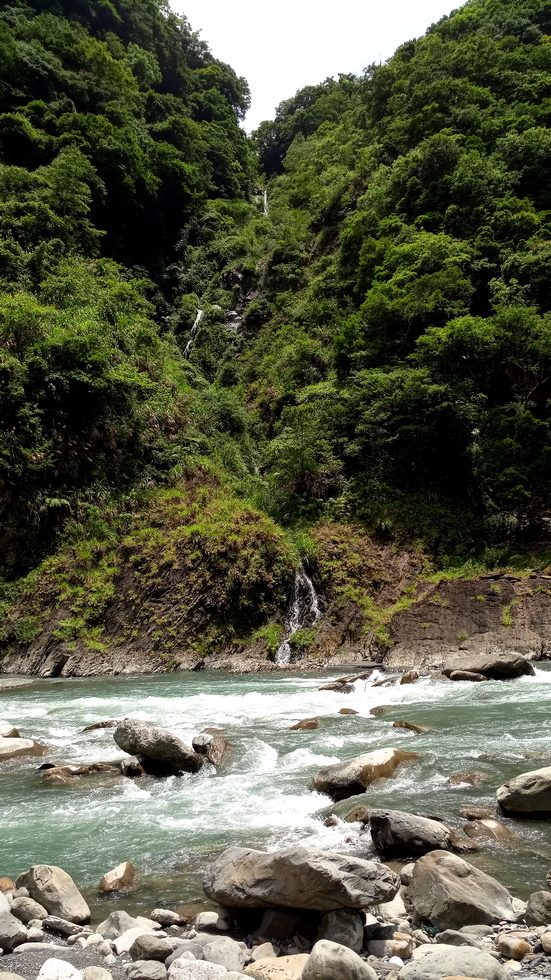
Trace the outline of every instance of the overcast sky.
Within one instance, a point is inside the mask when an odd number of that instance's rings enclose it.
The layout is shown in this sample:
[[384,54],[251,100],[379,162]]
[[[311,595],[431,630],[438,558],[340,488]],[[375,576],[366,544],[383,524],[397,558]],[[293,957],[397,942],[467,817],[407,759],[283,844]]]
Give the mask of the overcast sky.
[[401,43],[425,33],[426,28],[459,4],[449,0],[331,0],[272,0],[268,3],[262,0],[171,0],[171,7],[186,16],[194,30],[200,31],[215,57],[230,64],[237,73],[248,80],[252,95],[252,106],[246,122],[247,130],[253,129],[264,119],[273,118],[275,107],[302,87],[342,73],[359,74],[368,64],[386,60]]

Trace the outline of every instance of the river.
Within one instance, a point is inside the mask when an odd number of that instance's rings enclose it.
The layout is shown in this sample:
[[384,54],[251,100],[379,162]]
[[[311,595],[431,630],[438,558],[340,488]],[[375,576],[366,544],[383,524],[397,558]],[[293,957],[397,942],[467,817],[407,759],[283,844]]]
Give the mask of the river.
[[[134,781],[105,776],[76,780],[71,786],[44,786],[36,772],[37,760],[20,758],[3,764],[0,773],[0,874],[14,877],[34,863],[58,864],[73,876],[98,913],[115,905],[112,899],[98,907],[97,884],[102,874],[123,860],[131,860],[139,871],[141,886],[122,903],[130,911],[201,901],[201,871],[212,854],[229,844],[270,848],[298,842],[368,855],[371,842],[356,823],[325,827],[322,820],[332,812],[343,815],[358,803],[442,817],[454,827],[463,826],[458,810],[467,805],[494,806],[496,787],[515,774],[551,764],[550,665],[540,665],[535,676],[513,681],[476,683],[424,680],[410,685],[374,688],[371,680],[357,682],[349,695],[317,689],[337,674],[276,673],[239,675],[211,672],[73,680],[37,680],[26,688],[0,691],[0,718],[51,748],[45,759],[63,762],[88,762],[121,759],[111,728],[83,733],[83,727],[109,718],[137,717],[170,729],[188,742],[205,727],[219,727],[235,748],[231,763],[219,774],[207,765],[199,774],[156,780],[148,776]],[[542,887],[551,861],[551,822],[504,820],[519,838],[513,845],[491,844],[468,859],[499,879],[521,898]],[[417,761],[400,766],[394,778],[377,782],[365,795],[336,804],[309,789],[311,777],[321,766],[387,745],[422,753]],[[486,782],[480,787],[447,785],[450,775],[472,769],[485,773]],[[419,736],[391,726],[393,721],[402,719],[426,725],[430,731]],[[288,731],[298,719],[318,717],[318,730]],[[374,717],[369,710],[378,705],[390,706],[384,714]],[[354,708],[358,715],[339,715],[341,707]]]

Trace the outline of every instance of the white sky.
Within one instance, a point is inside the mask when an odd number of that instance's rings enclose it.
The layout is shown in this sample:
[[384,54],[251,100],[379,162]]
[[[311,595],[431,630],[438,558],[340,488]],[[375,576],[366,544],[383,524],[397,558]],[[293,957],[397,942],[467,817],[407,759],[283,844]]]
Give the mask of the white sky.
[[368,64],[386,60],[401,43],[423,34],[431,24],[460,4],[451,0],[331,0],[272,0],[268,3],[261,0],[171,0],[172,8],[187,17],[193,30],[200,31],[215,57],[230,64],[238,74],[247,78],[252,94],[252,106],[246,122],[246,129],[252,130],[264,119],[273,118],[276,106],[305,85],[321,83],[326,77],[349,73],[360,74]]

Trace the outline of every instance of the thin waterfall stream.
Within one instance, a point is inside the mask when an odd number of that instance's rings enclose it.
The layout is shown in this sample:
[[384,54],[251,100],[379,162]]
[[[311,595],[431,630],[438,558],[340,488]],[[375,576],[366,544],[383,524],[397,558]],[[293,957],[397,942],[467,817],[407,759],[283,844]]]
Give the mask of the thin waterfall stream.
[[296,573],[294,585],[282,641],[275,655],[275,663],[280,664],[286,664],[290,662],[292,654],[292,650],[289,640],[301,629],[311,627],[317,623],[321,617],[318,597],[313,584],[303,567]]
[[189,359],[200,324],[202,318],[205,312],[201,309],[198,309],[196,317],[192,326],[189,338],[183,353],[184,359]]

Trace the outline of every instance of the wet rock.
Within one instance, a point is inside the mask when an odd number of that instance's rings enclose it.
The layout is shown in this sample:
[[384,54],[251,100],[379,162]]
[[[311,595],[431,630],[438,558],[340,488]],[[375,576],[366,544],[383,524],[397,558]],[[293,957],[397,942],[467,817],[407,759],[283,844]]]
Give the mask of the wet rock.
[[448,676],[457,671],[464,671],[481,674],[491,679],[502,680],[517,677],[528,674],[533,675],[535,670],[528,660],[520,654],[513,651],[502,651],[495,650],[489,651],[455,654],[444,663],[443,673]]
[[65,871],[55,866],[35,865],[18,877],[15,883],[17,888],[24,887],[28,890],[30,896],[47,910],[51,915],[58,916],[68,921],[84,924],[90,921],[90,909],[70,876]]
[[313,730],[319,728],[319,722],[317,718],[307,718],[309,719],[304,719],[287,729],[291,731],[300,730]]
[[47,750],[46,747],[30,739],[18,737],[4,737],[0,738],[0,763],[19,756],[28,755],[41,755]]
[[10,907],[10,913],[27,925],[31,920],[35,919],[44,920],[48,915],[47,910],[41,905],[30,898],[15,898]]
[[136,871],[134,865],[128,861],[120,864],[115,868],[102,876],[99,887],[100,891],[105,893],[116,892],[129,889],[134,884],[136,876]]
[[371,810],[370,826],[373,843],[375,848],[379,853],[390,856],[415,856],[435,850],[447,850],[450,846],[450,832],[444,824],[430,819],[395,810]]
[[397,728],[405,729],[412,732],[416,734],[420,734],[424,733],[428,731],[428,727],[423,725],[402,720],[400,720],[393,723],[392,727]]
[[391,748],[384,748],[341,762],[330,765],[320,770],[314,778],[313,783],[314,789],[331,797],[335,802],[364,792],[368,785],[377,779],[391,777],[398,765],[402,762],[416,758],[417,754]]
[[544,926],[551,922],[551,892],[541,890],[533,893],[529,896],[525,914],[525,920],[528,925],[533,926]]
[[482,785],[488,781],[488,776],[485,772],[473,770],[453,774],[447,781],[447,784],[452,786],[464,784],[474,786],[478,786]]
[[139,720],[125,719],[114,732],[114,739],[119,748],[133,756],[138,755],[142,764],[149,771],[144,761],[154,764],[151,768],[161,771],[175,772],[179,771],[196,772],[201,768],[204,762],[204,757],[195,752],[172,733]]
[[420,958],[415,959],[399,971],[399,980],[441,980],[452,977],[463,977],[480,978],[480,980],[510,980],[510,973],[493,957],[484,951],[470,947],[455,947],[449,946],[445,948],[436,946],[429,946],[426,952]]
[[473,839],[468,837],[461,832],[457,831],[453,828],[450,828],[451,849],[460,854],[475,852],[480,850],[480,845]]
[[165,965],[157,961],[137,961],[128,973],[128,977],[132,980],[166,980],[167,974],[167,969]]
[[227,908],[249,908],[269,906],[279,906],[322,911],[330,911],[341,908],[357,909],[387,901],[395,896],[400,886],[399,877],[385,865],[314,848],[297,846],[269,853],[240,847],[230,847],[210,866],[203,882],[204,891],[208,897]]
[[430,922],[441,930],[456,929],[468,924],[491,924],[502,920],[511,921],[515,918],[509,891],[493,878],[478,870],[458,856],[436,850],[420,858],[415,864],[411,884],[408,889],[408,898],[414,909],[423,920]]
[[140,761],[136,756],[129,757],[131,758],[121,760],[119,767],[122,775],[132,779],[146,774],[145,770]]
[[466,670],[452,670],[449,676],[450,680],[455,681],[463,681],[478,682],[487,681],[489,678],[483,674]]
[[365,824],[369,822],[371,811],[370,809],[364,806],[357,806],[347,813],[343,821],[350,823],[360,822]]
[[498,936],[497,942],[498,948],[501,955],[508,959],[512,959],[518,961],[522,960],[526,955],[532,953],[532,947],[530,943],[513,935],[509,935],[503,933]]
[[211,764],[218,768],[228,761],[232,753],[232,746],[222,736],[210,734],[206,732],[194,737],[192,742],[192,746],[195,752],[206,757]]
[[465,834],[470,837],[494,840],[511,841],[516,839],[514,834],[502,823],[494,819],[483,819],[479,820],[472,820],[467,823],[463,829]]
[[338,713],[342,715],[357,715],[360,713],[359,712],[353,709],[347,708],[341,708]]
[[364,927],[363,920],[359,913],[352,912],[342,909],[323,914],[317,939],[322,939],[342,945],[359,953],[363,945]]
[[352,950],[344,946],[325,940],[320,940],[314,946],[302,970],[302,980],[377,980],[377,976],[374,970]]
[[0,947],[5,952],[9,953],[17,946],[25,942],[27,935],[27,930],[20,920],[8,912],[4,912],[0,914]]
[[236,941],[226,936],[215,939],[203,947],[203,956],[206,961],[223,965],[227,970],[241,972],[248,960],[248,956]]
[[541,814],[546,816],[551,815],[551,767],[545,767],[540,769],[523,773],[500,786],[496,793],[497,801],[502,811],[506,813],[525,815]]
[[350,684],[334,682],[319,687],[318,690],[323,691],[334,691],[338,693],[348,694],[353,692],[354,688],[353,684]]
[[20,734],[18,730],[13,726],[9,723],[4,722],[0,722],[0,738],[20,738]]
[[415,670],[410,670],[400,678],[400,685],[410,684],[414,682],[419,679],[419,672]]
[[260,977],[264,980],[301,980],[304,967],[309,958],[307,954],[296,954],[294,955],[281,956],[277,959],[269,958],[265,958],[257,961],[244,968],[243,973],[247,976]]
[[99,924],[95,931],[105,939],[112,940],[117,939],[130,929],[139,928],[139,924],[136,919],[131,917],[123,910],[111,912],[105,921]]
[[493,819],[494,812],[491,808],[487,807],[468,806],[463,808],[459,811],[460,816],[470,820],[476,820]]
[[370,709],[369,714],[375,717],[378,717],[383,715],[396,706],[390,705],[378,705]]
[[122,723],[118,720],[105,720],[107,721],[98,722],[84,728],[83,733],[91,731],[96,730],[111,728],[115,728]]

